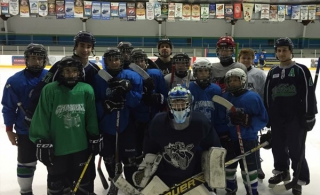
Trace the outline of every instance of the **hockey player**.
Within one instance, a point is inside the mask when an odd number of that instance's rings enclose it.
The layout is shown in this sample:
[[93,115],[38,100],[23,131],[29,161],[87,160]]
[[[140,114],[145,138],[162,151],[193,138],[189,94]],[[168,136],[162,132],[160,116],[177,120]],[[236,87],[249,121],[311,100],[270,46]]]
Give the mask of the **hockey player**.
[[[245,88],[247,77],[246,73],[241,68],[235,68],[227,72],[225,77],[226,91],[223,95],[223,97],[233,104],[236,108],[236,112],[227,112],[230,121],[229,125],[229,136],[231,139],[231,147],[227,148],[228,152],[237,156],[241,154],[242,146],[245,152],[257,146],[257,134],[259,130],[266,126],[268,120],[268,116],[266,110],[260,97],[257,93],[250,91]],[[247,163],[247,173],[241,160],[240,163],[242,178],[246,178],[246,175],[249,174],[250,181],[244,180],[245,187],[247,191],[247,194],[250,194],[248,185],[250,185],[252,190],[252,195],[258,195],[257,188],[258,184],[257,179],[257,162],[256,155],[250,154],[245,159]],[[237,190],[236,171],[238,162],[226,167],[227,186],[226,190],[228,195],[235,195]],[[238,135],[236,125],[240,125],[240,132],[242,141],[240,142]]]
[[[186,83],[188,78],[188,71],[190,67],[190,57],[185,53],[179,53],[175,55],[174,55],[172,59],[172,63],[175,67],[175,71],[176,72],[167,74],[164,78],[168,87],[168,89],[170,89],[178,85],[179,84],[181,85]],[[190,79],[192,76],[193,75],[190,75]]]
[[[71,57],[65,57],[59,62],[58,67],[57,80],[45,86],[41,93],[40,99],[32,120],[29,133],[30,140],[36,144],[36,153],[37,159],[43,163],[47,168],[48,174],[47,179],[48,195],[62,195],[71,191],[67,188],[66,183],[69,183],[69,187],[78,180],[89,156],[89,152],[95,155],[99,153],[103,143],[99,133],[95,105],[94,93],[92,88],[89,84],[78,82],[82,80],[83,72],[82,63]],[[90,194],[90,175],[85,173],[79,187],[79,194]]]
[[169,39],[165,38],[166,39],[160,39],[158,42],[157,46],[159,54],[159,56],[155,63],[158,67],[152,64],[148,67],[150,69],[155,68],[159,68],[162,72],[164,76],[170,73],[171,73],[172,67],[171,57],[170,57],[172,54],[173,45],[171,41]]
[[[253,50],[251,49],[241,49],[240,53],[239,51],[238,61],[246,66],[248,79],[247,89],[258,93],[262,99],[263,101],[264,95],[264,86],[266,78],[266,74],[261,70],[258,69],[253,66],[253,61],[255,56]],[[257,163],[258,167],[258,178],[260,179],[264,179],[265,175],[261,167],[260,157],[260,153],[258,149],[257,154],[258,159],[259,159]]]
[[[84,76],[83,81],[91,85],[94,75],[101,69],[97,65],[89,61],[90,54],[95,55],[95,51],[94,48],[96,41],[94,37],[90,32],[84,31],[80,31],[75,35],[74,40],[73,58],[77,59],[81,61],[85,73]],[[33,113],[35,110],[38,103],[41,91],[44,86],[49,83],[53,81],[57,80],[58,67],[59,61],[52,66],[46,76],[37,85],[34,89],[31,95],[29,104],[27,106],[25,119],[25,123],[30,124],[32,117]],[[91,188],[90,192],[94,192],[94,181],[96,174],[94,163],[94,156],[89,166],[90,173],[92,173]]]
[[147,79],[143,80],[143,89],[142,100],[137,107],[133,108],[133,114],[136,118],[137,132],[137,150],[139,156],[142,151],[144,133],[147,126],[151,120],[155,115],[163,110],[166,104],[166,100],[168,92],[167,86],[160,70],[156,69],[147,69],[148,65],[148,58],[144,50],[138,48],[132,50],[131,57],[131,62],[136,64],[146,71],[150,77]]
[[[2,111],[8,137],[12,145],[18,146],[18,156],[17,171],[18,183],[20,187],[20,193],[23,195],[32,195],[32,184],[37,162],[36,155],[36,147],[30,140],[28,134],[28,130],[24,123],[24,110],[18,109],[17,103],[20,102],[24,105],[27,105],[29,100],[29,94],[35,86],[44,77],[47,72],[44,68],[47,62],[47,52],[43,45],[30,43],[27,47],[24,54],[26,65],[25,69],[16,73],[7,79],[3,93],[2,102],[3,107]],[[14,127],[15,132],[12,131]]]
[[[115,48],[107,48],[103,56],[103,63],[105,64],[106,70],[113,78],[107,82],[99,75],[95,75],[93,86],[95,91],[97,111],[99,120],[99,128],[104,137],[104,148],[101,153],[103,157],[110,179],[114,178],[116,174],[122,174],[119,165],[122,161],[124,165],[124,173],[127,180],[132,183],[132,175],[137,168],[135,162],[135,158],[137,154],[136,149],[136,139],[134,121],[130,113],[132,108],[138,106],[142,96],[142,89],[143,85],[141,76],[134,72],[134,71],[123,69],[123,57],[119,49]],[[112,182],[108,194],[109,195],[113,195],[118,193],[118,190]],[[117,172],[115,172],[115,167],[117,167]],[[119,159],[115,159],[116,155]],[[117,153],[115,151],[117,147]]]
[[263,49],[259,54],[259,61],[260,69],[263,70],[265,70],[263,68],[265,65],[266,55],[266,51]]
[[[201,153],[214,146],[221,147],[218,138],[214,129],[211,125],[209,119],[199,112],[192,112],[190,107],[192,103],[192,96],[189,90],[179,85],[169,91],[168,100],[170,111],[160,113],[153,118],[149,125],[145,136],[144,145],[144,152],[145,156],[144,160],[139,167],[139,171],[135,173],[135,176],[141,174],[140,172],[149,174],[151,171],[163,181],[166,186],[170,187],[183,181],[200,172],[202,167],[198,164],[201,160]],[[162,158],[157,170],[151,167],[153,170],[143,170],[145,169],[149,169],[149,163],[153,164],[159,154]],[[142,187],[142,183],[135,182],[136,185]],[[143,175],[147,177],[152,177],[152,175]]]
[[131,43],[129,42],[120,42],[117,47],[120,51],[122,55],[124,63],[124,67],[122,68],[127,69],[128,69],[128,67],[131,62],[130,63],[131,56],[131,52],[133,49],[133,47]]
[[[317,108],[313,82],[309,69],[304,65],[292,61],[293,55],[293,44],[290,38],[279,38],[275,43],[275,53],[281,64],[270,69],[267,76],[265,86],[265,96],[264,101],[269,115],[272,132],[272,151],[274,159],[274,177],[269,178],[269,187],[273,187],[282,181],[286,182],[290,181],[289,164],[289,159],[292,161],[293,177],[299,177],[298,185],[293,187],[292,192],[295,195],[300,195],[302,191],[301,185],[305,185],[309,184],[310,180],[309,170],[306,159],[304,157],[305,152],[301,153],[301,149],[305,143],[301,143],[303,135],[306,131],[311,131],[315,123],[315,114],[317,114]],[[298,160],[302,154],[303,160],[301,166],[301,171],[299,176],[296,175]]]
[[216,45],[217,49],[216,52],[220,62],[216,63],[212,63],[212,82],[218,84],[221,88],[223,93],[225,92],[225,88],[224,77],[227,71],[228,71],[234,68],[240,68],[244,70],[246,73],[246,67],[242,64],[234,61],[232,56],[235,54],[235,50],[236,44],[231,36],[222,36],[224,37],[220,37],[220,38]]

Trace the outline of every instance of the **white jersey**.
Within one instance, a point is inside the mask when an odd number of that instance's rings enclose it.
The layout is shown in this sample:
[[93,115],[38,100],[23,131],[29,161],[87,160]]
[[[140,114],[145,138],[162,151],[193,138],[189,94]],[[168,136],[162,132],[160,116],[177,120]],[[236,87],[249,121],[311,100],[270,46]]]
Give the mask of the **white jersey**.
[[263,101],[264,93],[264,87],[266,79],[266,75],[265,72],[257,68],[255,68],[252,66],[250,70],[247,72],[248,78],[248,83],[247,87],[249,91],[250,90],[256,92],[260,95],[260,96]]
[[[172,73],[168,73],[170,74],[167,74],[164,78],[169,90],[174,87],[178,85],[178,84],[183,85],[185,85],[187,81],[188,77],[188,76],[182,78],[178,77],[174,74],[174,78],[173,80],[172,87],[170,86],[171,84],[171,77]],[[193,76],[192,71],[190,77],[191,79]]]

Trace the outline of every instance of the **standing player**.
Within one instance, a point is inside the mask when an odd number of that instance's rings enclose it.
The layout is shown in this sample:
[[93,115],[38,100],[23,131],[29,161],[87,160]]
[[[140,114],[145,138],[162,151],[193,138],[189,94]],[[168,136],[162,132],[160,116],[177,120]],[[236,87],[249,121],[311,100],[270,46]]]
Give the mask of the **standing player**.
[[[293,54],[292,54],[294,46],[290,38],[279,38],[275,43],[275,53],[281,64],[270,69],[267,76],[265,87],[265,96],[264,101],[269,115],[272,132],[272,151],[274,159],[274,177],[269,178],[269,187],[273,187],[282,181],[286,182],[290,181],[289,164],[289,159],[292,161],[293,177],[299,177],[298,185],[294,186],[292,190],[294,195],[301,195],[302,191],[301,185],[307,185],[310,181],[310,177],[308,165],[304,156],[305,152],[300,153],[304,144],[301,139],[306,131],[311,131],[315,123],[315,114],[317,114],[317,107],[313,81],[309,69],[304,65],[292,61]],[[300,175],[296,176],[297,166],[301,153],[303,158]]]
[[[43,163],[47,168],[48,173],[47,180],[48,194],[53,195],[60,195],[70,192],[66,185],[73,188],[72,184],[78,181],[87,160],[89,156],[89,152],[95,155],[99,153],[102,147],[102,141],[99,135],[95,104],[94,93],[92,87],[88,84],[79,82],[82,78],[83,74],[83,70],[81,62],[71,57],[65,57],[59,62],[58,66],[57,81],[47,84],[42,90],[39,102],[34,114],[31,124],[29,134],[30,140],[36,144],[36,153],[37,159]],[[90,194],[90,174],[85,173],[79,187],[79,194]]]
[[[227,72],[225,77],[226,91],[223,95],[223,97],[233,104],[236,108],[236,113],[228,113],[228,117],[230,120],[231,124],[229,124],[229,135],[232,141],[233,149],[229,147],[228,152],[236,155],[241,155],[241,148],[243,147],[244,152],[248,151],[258,145],[257,138],[258,131],[265,127],[268,122],[268,115],[261,99],[257,93],[250,91],[245,88],[247,77],[246,73],[241,68],[235,68]],[[247,193],[250,194],[248,185],[250,185],[252,190],[252,195],[258,195],[257,188],[258,184],[257,179],[257,164],[258,160],[254,154],[250,154],[245,159],[247,163],[248,172],[246,174],[242,160],[240,163],[242,178],[245,178],[247,174],[249,174],[250,183],[245,179],[243,179]],[[235,195],[237,190],[236,171],[238,162],[231,165],[226,168],[227,186],[226,190],[228,195]],[[240,145],[236,127],[239,124],[243,146],[242,146]]]
[[131,60],[131,52],[133,49],[132,44],[129,42],[120,42],[117,47],[120,51],[122,55],[124,63],[124,67],[122,68],[127,69],[128,69],[129,64],[131,63],[130,58]]
[[[124,165],[124,173],[127,180],[132,184],[132,175],[137,169],[135,160],[137,155],[136,148],[136,137],[134,123],[131,113],[131,109],[137,106],[141,99],[143,86],[141,76],[131,70],[123,69],[123,57],[119,49],[115,48],[107,48],[104,54],[102,63],[104,63],[107,71],[113,78],[107,82],[98,75],[95,76],[93,85],[96,97],[96,104],[99,121],[99,128],[104,137],[104,148],[101,153],[103,157],[108,174],[111,180],[114,178],[116,174],[122,174],[119,165],[122,161]],[[118,193],[118,190],[112,182],[107,195],[114,195]],[[114,171],[116,166],[118,172]],[[117,152],[115,152],[116,147],[118,148]],[[115,161],[119,159],[119,163]],[[117,155],[118,159],[115,158]]]
[[259,57],[259,53],[257,53],[256,49],[254,52],[254,62],[253,60],[254,67],[257,67],[258,65]]
[[172,42],[168,39],[160,39],[158,42],[157,46],[159,54],[159,56],[155,63],[158,67],[152,64],[148,67],[150,69],[159,68],[162,72],[164,76],[170,73],[171,73],[172,65],[171,58],[173,46]]
[[263,68],[265,65],[266,55],[266,51],[263,49],[259,55],[259,61],[260,69],[263,70],[265,70]]
[[[172,59],[172,63],[175,67],[175,72],[167,74],[164,78],[166,83],[168,87],[168,89],[170,89],[178,85],[179,84],[181,85],[186,83],[188,78],[188,71],[190,67],[190,57],[185,53],[179,53],[175,55],[174,55]],[[192,76],[193,75],[190,75],[190,79]]]
[[227,71],[228,71],[234,68],[240,68],[244,70],[246,73],[246,67],[242,64],[234,61],[232,56],[235,54],[235,50],[236,44],[231,36],[224,36],[219,39],[219,40],[216,45],[217,47],[217,55],[219,58],[220,62],[216,63],[212,63],[212,82],[218,84],[221,88],[223,93],[225,92],[225,88],[224,77]]
[[[29,139],[27,127],[24,124],[24,111],[17,107],[17,103],[20,102],[24,105],[27,105],[29,100],[29,95],[34,87],[38,84],[48,71],[44,69],[46,65],[48,57],[47,52],[43,45],[35,44],[32,43],[28,45],[24,53],[26,65],[25,69],[16,73],[7,79],[3,93],[2,102],[3,107],[2,111],[8,137],[12,145],[18,146],[18,166],[17,171],[18,181],[20,188],[20,193],[23,195],[32,195],[32,185],[34,173],[36,168],[37,160],[35,155],[36,153],[36,147]],[[15,132],[12,131],[14,127]]]

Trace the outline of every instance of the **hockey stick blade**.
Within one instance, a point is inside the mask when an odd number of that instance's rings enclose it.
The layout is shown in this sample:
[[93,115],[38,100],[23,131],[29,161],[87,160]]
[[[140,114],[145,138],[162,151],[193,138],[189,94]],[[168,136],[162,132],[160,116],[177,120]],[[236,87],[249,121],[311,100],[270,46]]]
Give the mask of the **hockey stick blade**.
[[212,101],[213,101],[225,107],[232,112],[235,112],[235,108],[229,101],[222,97],[217,95],[214,95],[212,99]]
[[189,69],[187,73],[187,79],[186,84],[186,88],[189,89],[190,82],[191,76],[191,70]]
[[104,80],[107,82],[111,79],[113,78],[108,72],[102,69],[98,71],[98,75]]
[[107,190],[109,187],[109,185],[102,171],[101,166],[102,156],[100,156],[97,169],[98,173],[104,189]]
[[129,66],[133,71],[137,73],[145,80],[149,78],[150,78],[150,77],[146,71],[144,70],[139,66],[137,64],[131,63]]

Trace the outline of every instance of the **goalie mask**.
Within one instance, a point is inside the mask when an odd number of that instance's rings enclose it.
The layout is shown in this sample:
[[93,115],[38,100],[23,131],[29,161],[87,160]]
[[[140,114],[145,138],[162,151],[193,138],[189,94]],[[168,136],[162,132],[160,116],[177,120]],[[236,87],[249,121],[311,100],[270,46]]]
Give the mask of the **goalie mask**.
[[202,88],[205,88],[211,84],[210,81],[210,79],[212,75],[212,67],[210,62],[206,59],[198,59],[200,60],[196,60],[193,65],[193,75],[196,80],[197,84]]
[[187,71],[189,70],[190,64],[190,57],[185,53],[177,53],[179,54],[174,55],[172,59],[172,64],[175,65],[175,75],[179,77],[179,78],[183,78],[187,76]]
[[47,50],[42,46],[44,45],[31,43],[32,44],[29,44],[24,52],[24,56],[26,65],[26,69],[32,73],[41,73],[42,71],[45,67],[48,61],[48,59]]
[[129,42],[120,42],[117,47],[120,51],[123,58],[124,63],[129,65],[130,63],[131,53],[133,49],[132,44]]
[[147,55],[144,51],[143,49],[137,48],[135,49],[133,49],[131,53],[131,63],[134,63],[141,67],[142,69],[146,70],[148,65],[148,59]]
[[78,60],[78,59],[68,56],[66,57],[65,57],[59,62],[58,67],[58,82],[61,84],[67,86],[65,87],[73,88],[78,82],[82,80],[83,75],[84,75],[81,61]]
[[96,41],[96,40],[93,35],[89,32],[85,31],[80,31],[75,35],[74,40],[74,46],[73,53],[75,54],[76,47],[78,46],[80,42],[85,43],[93,44],[92,45],[92,52],[93,56],[95,56],[95,52],[94,48]]
[[245,89],[246,85],[247,77],[246,73],[241,69],[239,68],[235,68],[228,71],[225,76],[226,90],[227,91],[231,93],[239,92],[240,91],[244,89]]
[[117,48],[110,48],[109,46],[102,57],[102,62],[104,67],[106,67],[107,71],[108,72],[114,77],[116,76],[122,71],[123,67],[123,57],[121,54],[120,50]]
[[168,103],[170,110],[171,115],[172,114],[171,119],[172,117],[171,123],[174,129],[178,130],[182,130],[189,126],[190,118],[190,109],[192,101],[192,96],[189,90],[179,85],[169,91],[168,96]]
[[224,36],[220,38],[216,45],[216,50],[217,56],[220,60],[220,62],[223,66],[227,66],[232,64],[233,63],[233,59],[232,57],[235,52],[235,50],[236,44],[231,36]]

